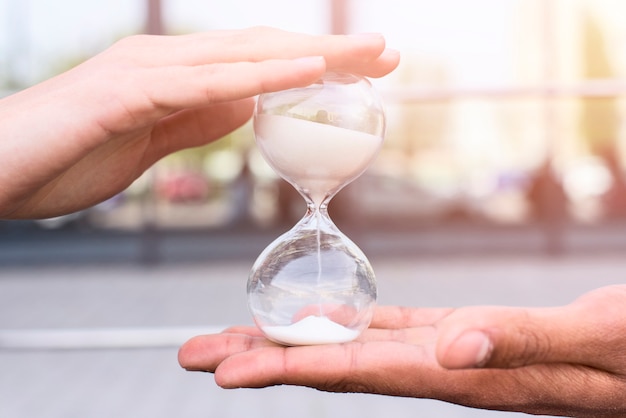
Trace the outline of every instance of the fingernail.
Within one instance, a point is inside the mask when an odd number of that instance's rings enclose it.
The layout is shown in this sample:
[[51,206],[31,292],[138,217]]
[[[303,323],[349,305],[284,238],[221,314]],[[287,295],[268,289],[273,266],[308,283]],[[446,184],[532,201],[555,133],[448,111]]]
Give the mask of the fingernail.
[[479,345],[475,361],[475,367],[479,368],[485,366],[489,360],[493,349],[493,345],[489,337],[482,332],[474,332],[478,341]]
[[448,348],[448,367],[455,368],[479,368],[485,366],[489,360],[493,349],[493,345],[490,339],[484,332],[473,330],[462,333]]
[[399,50],[394,49],[390,48],[386,48],[381,55],[381,57],[383,57],[386,59],[399,60],[401,54]]
[[383,54],[388,55],[395,55],[393,56],[399,55],[401,54],[399,50],[391,48],[386,48],[383,52]]

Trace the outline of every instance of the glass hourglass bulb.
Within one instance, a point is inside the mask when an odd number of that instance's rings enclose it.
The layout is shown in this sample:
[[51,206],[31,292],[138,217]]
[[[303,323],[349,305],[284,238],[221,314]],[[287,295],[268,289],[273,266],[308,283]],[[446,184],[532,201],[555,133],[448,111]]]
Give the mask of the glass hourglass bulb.
[[377,290],[374,272],[364,253],[334,225],[327,212],[328,203],[339,190],[363,173],[376,156],[382,143],[385,125],[382,103],[366,79],[355,75],[343,73],[328,73],[311,86],[260,95],[254,115],[255,137],[262,155],[272,168],[299,191],[308,205],[305,216],[289,231],[278,238],[263,251],[252,267],[247,286],[249,308],[257,325],[270,340],[286,345],[304,345],[348,342],[356,338],[370,323],[376,302]]

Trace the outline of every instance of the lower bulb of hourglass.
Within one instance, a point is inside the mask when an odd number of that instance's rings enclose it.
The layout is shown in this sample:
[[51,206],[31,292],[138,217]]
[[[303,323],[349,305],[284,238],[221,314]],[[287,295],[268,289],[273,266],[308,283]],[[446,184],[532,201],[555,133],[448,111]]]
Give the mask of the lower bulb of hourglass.
[[[370,264],[361,250],[335,227],[329,219],[317,213],[308,215],[291,230],[270,244],[254,263],[248,282],[248,304],[256,324],[270,340],[285,345],[306,345],[340,343],[354,340],[370,323],[375,305],[377,292],[374,274]],[[318,230],[318,223],[324,224]]]

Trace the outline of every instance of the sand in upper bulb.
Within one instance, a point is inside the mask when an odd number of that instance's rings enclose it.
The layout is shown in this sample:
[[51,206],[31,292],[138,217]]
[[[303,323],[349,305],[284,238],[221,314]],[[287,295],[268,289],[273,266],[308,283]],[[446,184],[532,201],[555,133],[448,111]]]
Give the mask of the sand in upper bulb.
[[354,340],[361,332],[347,328],[325,317],[316,316],[310,315],[291,325],[287,326],[270,326],[262,327],[262,331],[272,340],[287,345],[307,345],[330,344],[341,343]]
[[320,204],[327,193],[359,176],[370,164],[377,154],[382,142],[382,137],[358,131],[295,118],[275,115],[263,114],[255,118],[255,134],[259,140],[259,144],[267,159],[276,171],[308,192],[315,203]]

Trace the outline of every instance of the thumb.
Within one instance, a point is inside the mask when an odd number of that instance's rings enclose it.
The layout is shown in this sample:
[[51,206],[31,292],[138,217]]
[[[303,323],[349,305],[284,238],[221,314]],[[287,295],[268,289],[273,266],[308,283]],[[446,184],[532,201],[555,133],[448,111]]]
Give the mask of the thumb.
[[436,352],[437,360],[443,368],[456,369],[484,367],[495,368],[514,368],[532,364],[556,362],[579,362],[585,358],[580,356],[585,346],[581,340],[580,323],[577,324],[567,307],[557,308],[540,308],[471,307],[458,309],[439,323]]

